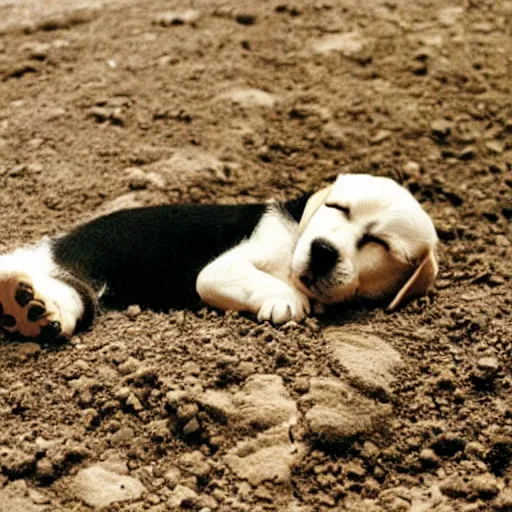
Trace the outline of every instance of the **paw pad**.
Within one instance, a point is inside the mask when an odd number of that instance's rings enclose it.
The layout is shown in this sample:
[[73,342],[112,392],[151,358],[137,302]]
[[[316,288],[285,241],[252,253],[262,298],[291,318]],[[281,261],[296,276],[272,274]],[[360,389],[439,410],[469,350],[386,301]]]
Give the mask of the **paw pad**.
[[38,294],[27,275],[14,273],[7,275],[0,274],[0,326],[9,333],[18,334],[24,337],[46,341],[56,338],[60,335],[62,330],[59,311],[47,306],[46,302]]
[[34,299],[34,292],[32,287],[30,284],[23,282],[19,282],[15,294],[15,300],[19,306],[24,307],[28,305],[30,301]]

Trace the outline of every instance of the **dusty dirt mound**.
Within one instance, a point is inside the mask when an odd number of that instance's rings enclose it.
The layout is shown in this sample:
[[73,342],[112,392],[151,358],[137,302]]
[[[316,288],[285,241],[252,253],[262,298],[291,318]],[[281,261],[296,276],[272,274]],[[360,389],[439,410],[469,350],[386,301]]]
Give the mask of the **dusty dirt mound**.
[[436,291],[393,315],[353,305],[298,325],[258,325],[244,316],[207,311],[158,314],[137,309],[103,314],[92,331],[80,334],[62,347],[0,341],[0,511],[135,510],[313,511],[322,510],[439,512],[443,511],[512,510],[511,248],[512,128],[511,53],[511,0],[472,2],[345,1],[241,2],[159,0],[87,3],[43,2],[0,0],[0,249],[4,251],[66,229],[100,211],[136,205],[185,201],[252,202],[272,197],[290,198],[328,182],[340,171],[389,175],[407,185],[433,216],[441,239],[441,274]]

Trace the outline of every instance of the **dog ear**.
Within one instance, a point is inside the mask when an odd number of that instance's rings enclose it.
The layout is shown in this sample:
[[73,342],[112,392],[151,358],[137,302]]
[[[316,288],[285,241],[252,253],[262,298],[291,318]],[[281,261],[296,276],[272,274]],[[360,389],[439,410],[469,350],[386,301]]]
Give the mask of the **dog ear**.
[[319,207],[324,203],[331,191],[332,185],[319,190],[311,196],[307,202],[300,220],[299,227],[299,232],[302,233],[312,217]]
[[404,304],[413,298],[425,295],[434,281],[438,271],[438,264],[433,250],[431,249],[423,259],[412,275],[402,287],[386,309],[389,311],[393,311],[399,306]]

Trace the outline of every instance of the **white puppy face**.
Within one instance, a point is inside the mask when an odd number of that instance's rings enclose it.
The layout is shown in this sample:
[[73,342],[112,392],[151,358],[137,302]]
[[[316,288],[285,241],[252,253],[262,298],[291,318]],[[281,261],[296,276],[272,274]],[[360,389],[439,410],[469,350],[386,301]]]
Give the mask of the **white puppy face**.
[[434,254],[437,238],[434,226],[430,218],[410,193],[391,179],[366,175],[340,175],[333,185],[316,193],[309,201],[300,224],[301,233],[294,254],[292,264],[292,278],[295,284],[311,298],[323,303],[337,303],[354,297],[367,298],[380,298],[394,295],[401,289],[402,296],[393,301],[392,308],[405,297],[424,294],[435,278],[437,267]]

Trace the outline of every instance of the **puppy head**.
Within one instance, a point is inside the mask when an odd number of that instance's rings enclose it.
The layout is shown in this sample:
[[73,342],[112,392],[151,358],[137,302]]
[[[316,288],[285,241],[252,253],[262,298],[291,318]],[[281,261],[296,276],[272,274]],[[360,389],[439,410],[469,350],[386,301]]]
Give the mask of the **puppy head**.
[[340,175],[334,184],[317,192],[308,201],[299,225],[300,236],[294,253],[292,264],[292,277],[296,285],[312,298],[323,303],[336,303],[355,297],[375,299],[389,297],[394,297],[388,308],[393,309],[415,296],[424,295],[433,282],[437,273],[435,253],[437,238],[434,226],[430,218],[410,193],[391,179],[366,175]]

